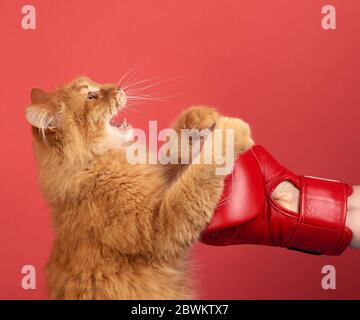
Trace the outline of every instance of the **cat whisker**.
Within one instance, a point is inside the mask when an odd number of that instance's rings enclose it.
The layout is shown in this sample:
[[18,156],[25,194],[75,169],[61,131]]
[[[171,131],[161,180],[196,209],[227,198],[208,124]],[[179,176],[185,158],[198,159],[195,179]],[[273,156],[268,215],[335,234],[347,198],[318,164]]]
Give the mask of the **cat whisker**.
[[143,95],[145,96],[127,96],[127,100],[129,101],[133,100],[137,101],[136,100],[146,101],[144,100],[151,101],[165,101],[164,99],[160,97],[156,97],[148,95]]
[[[145,62],[141,63],[139,63],[128,69],[128,70],[120,79],[117,83],[117,85],[122,87],[128,85],[129,83],[130,82],[135,80],[134,77],[143,69],[147,62],[146,60]],[[125,81],[126,82],[122,84],[123,81]]]
[[179,93],[171,95],[163,96],[155,94],[146,94],[138,93],[140,94],[133,93],[135,94],[130,94],[126,93],[127,95],[127,99],[131,101],[131,100],[152,101],[168,102],[170,100],[179,96],[183,95],[183,93]]
[[138,113],[144,116],[148,116],[148,114],[135,108],[133,104],[132,106],[131,103],[129,106],[125,106],[124,109],[127,110],[133,111]]
[[132,73],[134,74],[123,76],[122,80],[120,80],[118,84],[121,83],[125,79],[127,83],[123,83],[122,89],[126,95],[128,102],[136,102],[143,103],[155,101],[162,102],[166,102],[170,99],[178,96],[182,94],[177,94],[164,96],[160,93],[154,93],[151,89],[158,88],[162,85],[181,78],[185,76],[185,75],[170,77],[166,74],[160,76],[136,81],[135,78],[137,78],[140,67],[136,66],[127,74]]
[[149,82],[157,80],[160,81],[168,80],[166,79],[167,75],[159,75],[161,76],[145,79],[144,79],[131,83],[123,88],[125,89],[125,90],[133,87],[140,84],[147,83],[151,83]]
[[133,72],[134,68],[134,66],[130,68],[129,68],[122,76],[117,83],[118,86],[120,86],[122,82],[123,81],[128,77],[131,72]]
[[[136,89],[146,90],[160,85],[163,84],[168,83],[175,80],[182,78],[184,76],[175,76],[177,77],[167,78],[169,79],[164,79],[154,83],[151,83],[147,85],[136,88],[135,86],[135,90]],[[123,88],[124,91],[132,91],[128,89],[134,89],[135,84],[128,86]],[[149,81],[152,81],[152,79],[149,79]],[[144,80],[143,82],[145,82]]]

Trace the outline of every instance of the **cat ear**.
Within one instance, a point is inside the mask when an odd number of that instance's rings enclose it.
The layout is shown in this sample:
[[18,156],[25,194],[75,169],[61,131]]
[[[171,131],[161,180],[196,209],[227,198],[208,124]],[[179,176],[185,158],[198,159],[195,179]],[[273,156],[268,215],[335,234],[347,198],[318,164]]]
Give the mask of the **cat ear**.
[[25,116],[28,123],[37,128],[44,130],[48,129],[52,130],[56,130],[57,124],[56,117],[49,112],[45,106],[39,105],[30,105],[32,106],[27,107],[25,111]]
[[40,89],[36,88],[33,88],[31,92],[31,100],[33,104],[36,104],[43,103],[47,100],[48,96],[48,93]]

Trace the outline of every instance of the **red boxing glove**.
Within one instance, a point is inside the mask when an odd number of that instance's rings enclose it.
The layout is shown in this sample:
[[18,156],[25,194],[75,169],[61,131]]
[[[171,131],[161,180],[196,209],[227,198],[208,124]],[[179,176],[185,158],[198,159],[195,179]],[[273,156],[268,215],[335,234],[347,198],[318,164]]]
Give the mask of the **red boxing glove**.
[[[345,225],[347,206],[347,198],[352,192],[352,187],[342,182],[305,176],[297,176],[277,162],[262,146],[257,145],[237,158],[233,172],[226,178],[223,194],[211,222],[200,239],[205,244],[220,246],[242,244],[256,244],[285,247],[307,253],[333,255],[340,255],[348,246],[352,237],[352,231]],[[273,200],[271,195],[276,186],[283,181],[291,181],[300,191],[300,208],[299,213],[293,212],[284,208]]]

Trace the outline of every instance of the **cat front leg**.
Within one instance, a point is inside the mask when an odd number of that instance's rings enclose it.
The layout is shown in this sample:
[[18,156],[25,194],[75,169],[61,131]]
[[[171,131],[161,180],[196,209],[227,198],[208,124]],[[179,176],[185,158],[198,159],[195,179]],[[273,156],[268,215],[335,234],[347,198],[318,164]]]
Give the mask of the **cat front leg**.
[[[213,108],[202,106],[194,106],[183,111],[179,116],[173,125],[172,129],[176,131],[178,138],[176,142],[177,144],[171,147],[177,149],[177,158],[169,164],[164,166],[166,173],[170,180],[171,180],[182,174],[192,160],[192,148],[197,139],[204,139],[199,135],[206,130],[210,131],[215,128],[217,120],[220,118],[220,114]],[[184,151],[188,152],[189,158],[187,159],[181,158]],[[197,133],[191,132],[190,137],[188,134],[190,130],[197,130]]]
[[[212,163],[202,163],[189,165],[173,184],[169,188],[161,205],[157,219],[159,228],[159,232],[155,233],[157,246],[162,249],[158,251],[165,255],[170,256],[178,254],[191,245],[199,236],[206,226],[210,221],[215,208],[221,196],[225,175],[217,174],[217,170],[224,165],[219,163],[216,158],[216,154],[212,153]],[[219,117],[216,122],[215,129],[219,129],[221,134],[217,135],[213,131],[212,136],[214,146],[221,143],[223,155],[226,155],[226,147],[229,145],[224,137],[228,128],[234,131],[234,141],[230,144],[233,149],[234,157],[231,161],[235,161],[237,155],[249,149],[253,144],[249,126],[242,119],[223,117]],[[208,151],[204,147],[198,156],[203,159]]]

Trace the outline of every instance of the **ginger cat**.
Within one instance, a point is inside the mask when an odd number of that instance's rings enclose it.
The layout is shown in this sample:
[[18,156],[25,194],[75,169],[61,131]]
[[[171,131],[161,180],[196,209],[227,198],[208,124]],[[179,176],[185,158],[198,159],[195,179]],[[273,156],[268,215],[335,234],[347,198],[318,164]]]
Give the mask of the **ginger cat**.
[[[209,222],[222,193],[224,176],[215,175],[216,164],[164,165],[128,164],[125,154],[128,143],[126,138],[129,128],[126,123],[116,125],[111,119],[126,105],[126,94],[114,84],[98,84],[87,78],[80,77],[50,93],[37,89],[32,90],[32,105],[26,109],[26,119],[31,125],[42,191],[52,210],[52,217],[55,230],[55,240],[47,268],[49,294],[52,299],[188,299],[193,297],[190,281],[186,273],[188,268],[187,257],[188,250],[196,240]],[[253,146],[249,126],[240,119],[221,117],[215,110],[204,107],[193,107],[183,112],[172,127],[179,132],[181,128],[231,128],[235,130],[235,151],[237,155]]]

